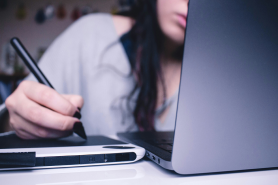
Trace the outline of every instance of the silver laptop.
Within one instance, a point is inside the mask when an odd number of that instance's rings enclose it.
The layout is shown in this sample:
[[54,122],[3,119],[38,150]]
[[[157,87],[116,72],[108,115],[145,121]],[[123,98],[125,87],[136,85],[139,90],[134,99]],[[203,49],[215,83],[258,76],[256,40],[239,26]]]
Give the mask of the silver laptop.
[[137,133],[119,134],[120,137],[145,148],[147,157],[159,165],[167,169],[173,170],[180,174],[201,174],[262,169],[272,169],[278,167],[278,32],[278,0],[190,0],[189,7],[181,79],[177,109],[175,132]]

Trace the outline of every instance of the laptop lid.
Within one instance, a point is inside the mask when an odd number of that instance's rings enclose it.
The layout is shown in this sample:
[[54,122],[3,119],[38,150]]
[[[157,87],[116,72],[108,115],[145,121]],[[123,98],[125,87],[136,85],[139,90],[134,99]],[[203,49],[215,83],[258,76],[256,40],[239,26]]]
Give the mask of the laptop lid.
[[190,0],[189,8],[181,79],[172,160],[172,164],[175,171],[181,174],[198,174],[278,167],[278,149],[277,145],[278,139],[278,4],[276,0]]

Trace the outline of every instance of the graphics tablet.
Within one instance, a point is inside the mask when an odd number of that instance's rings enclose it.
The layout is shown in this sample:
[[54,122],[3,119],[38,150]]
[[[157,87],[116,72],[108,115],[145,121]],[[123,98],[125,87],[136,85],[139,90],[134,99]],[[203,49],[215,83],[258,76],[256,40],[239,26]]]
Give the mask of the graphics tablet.
[[28,169],[51,168],[62,167],[85,166],[97,165],[116,164],[129,163],[134,162],[142,158],[145,154],[145,149],[131,144],[129,144],[103,136],[88,136],[88,140],[84,140],[78,137],[71,136],[63,139],[43,140],[23,140],[19,138],[14,134],[13,134],[0,137],[0,170]]

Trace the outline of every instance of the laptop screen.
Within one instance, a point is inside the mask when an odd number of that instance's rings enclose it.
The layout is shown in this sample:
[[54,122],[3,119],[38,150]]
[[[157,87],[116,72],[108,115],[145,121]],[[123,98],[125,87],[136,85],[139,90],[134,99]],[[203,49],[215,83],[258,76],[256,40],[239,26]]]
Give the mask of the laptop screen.
[[[181,80],[176,125],[173,157],[174,167],[178,168],[181,172],[185,172],[183,166],[195,166],[192,171],[202,169],[203,172],[223,170],[248,169],[256,167],[271,167],[277,159],[278,153],[277,145],[278,135],[278,50],[278,3],[274,0],[238,0],[230,1],[216,0],[210,1],[194,0],[189,2],[189,10],[187,24]],[[214,165],[217,160],[220,165]],[[177,147],[178,152],[174,152]]]

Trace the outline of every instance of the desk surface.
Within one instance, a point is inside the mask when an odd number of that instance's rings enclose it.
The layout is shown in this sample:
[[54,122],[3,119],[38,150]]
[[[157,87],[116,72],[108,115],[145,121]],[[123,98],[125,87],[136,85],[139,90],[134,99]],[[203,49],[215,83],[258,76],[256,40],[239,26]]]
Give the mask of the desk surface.
[[194,176],[188,177],[179,175],[173,172],[163,169],[151,161],[141,160],[135,163],[120,165],[85,167],[71,168],[49,169],[26,171],[10,171],[0,172],[0,185],[36,185],[78,185],[101,184],[111,184],[115,185],[119,184],[124,185],[124,184],[141,185],[154,184],[167,185],[172,184],[183,185],[229,185],[248,184],[252,185],[265,184],[276,184],[278,181],[278,170],[261,171],[251,172],[235,173],[212,175]]

